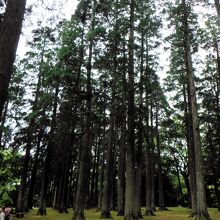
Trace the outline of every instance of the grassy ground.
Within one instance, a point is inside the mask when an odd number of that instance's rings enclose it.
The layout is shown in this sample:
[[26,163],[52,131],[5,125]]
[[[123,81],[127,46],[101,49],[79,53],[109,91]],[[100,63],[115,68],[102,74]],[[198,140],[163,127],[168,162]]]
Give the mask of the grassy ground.
[[[180,207],[176,207],[174,208],[169,208],[169,210],[168,211],[164,211],[156,212],[156,216],[150,217],[144,217],[145,220],[190,220],[194,218],[189,218],[189,209]],[[36,215],[37,210],[34,210],[27,214],[25,214],[24,220],[71,220],[72,214],[73,216],[73,211],[71,210],[70,209],[68,214],[61,214],[53,210],[54,209],[47,209],[48,215],[44,216],[40,216]],[[85,214],[87,220],[98,220],[100,216],[100,213],[95,211],[94,209],[89,209],[91,210],[86,210]],[[217,210],[212,208],[213,209],[209,209],[210,217],[211,215],[212,220],[220,220],[220,214]],[[123,217],[118,217],[115,212],[112,212],[113,219],[116,220],[123,220]]]

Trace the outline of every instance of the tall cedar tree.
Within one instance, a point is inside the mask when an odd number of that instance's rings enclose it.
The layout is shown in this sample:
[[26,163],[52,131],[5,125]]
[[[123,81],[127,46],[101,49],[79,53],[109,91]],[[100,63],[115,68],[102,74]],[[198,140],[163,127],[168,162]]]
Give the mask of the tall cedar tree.
[[102,203],[101,214],[100,218],[112,218],[110,211],[111,206],[110,201],[113,191],[112,193],[111,187],[113,184],[113,169],[112,169],[114,161],[114,155],[115,148],[114,150],[115,142],[115,129],[116,99],[115,101],[116,97],[115,98],[116,92],[116,77],[118,70],[118,62],[117,58],[118,48],[118,13],[117,9],[118,5],[118,1],[116,1],[115,10],[115,22],[113,32],[114,33],[113,44],[111,50],[110,50],[112,55],[111,59],[112,67],[112,74],[111,72],[112,78],[112,83],[111,87],[112,93],[111,99],[110,116],[109,138],[107,152],[107,157],[105,170],[105,174],[104,185]]
[[[80,160],[78,180],[77,190],[74,211],[73,220],[84,220],[85,218],[84,211],[86,204],[86,197],[87,189],[89,182],[88,183],[91,155],[91,140],[92,142],[91,135],[91,117],[92,94],[91,77],[92,63],[92,59],[94,43],[94,37],[90,36],[88,53],[89,53],[86,69],[87,76],[86,89],[87,95],[86,106],[85,129],[83,138],[82,142],[82,146],[80,154]],[[90,4],[92,5],[92,15],[91,30],[90,28],[91,34],[94,30],[95,22],[96,4],[97,6],[96,0],[92,0],[94,1],[86,1],[84,7],[85,5],[85,9],[89,3]]]
[[128,129],[127,138],[128,136],[127,145],[128,143],[127,150],[126,173],[126,180],[125,203],[125,210],[124,219],[127,220],[135,220],[139,219],[135,207],[135,114],[134,91],[134,21],[135,1],[131,0],[129,4],[130,12],[130,26],[129,37],[128,50],[129,54],[128,71],[128,123]]
[[191,51],[191,46],[190,33],[188,21],[188,8],[185,0],[182,0],[182,4],[184,16],[183,17],[184,38],[183,42],[184,46],[184,52],[186,72],[187,76],[188,92],[188,98],[189,112],[190,118],[192,122],[192,130],[190,134],[192,135],[191,141],[193,141],[194,149],[194,154],[195,158],[194,158],[196,174],[195,179],[196,177],[196,197],[197,201],[196,206],[196,212],[195,214],[197,219],[201,220],[205,219],[209,219],[209,216],[207,208],[205,192],[203,168],[203,162],[201,148],[200,132],[199,127],[199,122],[197,109],[196,96],[196,90],[195,86],[193,68],[192,64]]

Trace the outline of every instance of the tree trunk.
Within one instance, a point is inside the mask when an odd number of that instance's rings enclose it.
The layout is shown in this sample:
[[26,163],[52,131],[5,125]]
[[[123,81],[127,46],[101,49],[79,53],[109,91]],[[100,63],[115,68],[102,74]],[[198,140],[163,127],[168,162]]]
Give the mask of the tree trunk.
[[1,122],[1,118],[5,102],[6,102],[8,94],[8,89],[11,77],[13,70],[13,65],[20,36],[22,25],[22,23],[25,11],[26,0],[8,0],[7,2],[7,6],[5,14],[3,18],[3,22],[1,23],[0,30],[1,35],[0,36],[0,120]]
[[161,148],[160,143],[159,125],[159,118],[158,120],[159,115],[158,111],[158,107],[157,106],[156,119],[156,137],[157,143],[156,141],[157,151],[157,160],[158,172],[158,176],[159,192],[159,209],[160,211],[167,210],[166,206],[165,208],[164,193],[163,177],[162,175],[162,165],[160,149]]
[[[123,71],[124,69],[122,76],[123,87],[122,98],[122,107],[123,109],[121,117],[122,118],[121,127],[121,133],[119,151],[118,179],[117,198],[117,208],[118,206],[117,215],[120,216],[124,216],[125,200],[125,179],[126,159],[126,133],[126,126],[127,122],[126,113],[126,93],[127,89],[126,72],[126,64],[127,63],[123,62]],[[123,56],[125,62],[127,59],[126,55],[126,51],[125,44],[123,46]]]
[[119,150],[119,159],[118,176],[117,201],[117,208],[118,206],[117,215],[120,216],[124,216],[125,195],[125,165],[126,158],[125,158],[126,140],[126,116],[123,116],[124,119],[121,126],[121,134]]
[[188,23],[188,14],[186,5],[185,0],[182,0],[183,7],[184,11],[184,19],[183,23],[184,29],[184,40],[185,60],[185,64],[189,89],[188,94],[188,102],[189,108],[190,118],[192,121],[192,129],[194,148],[195,160],[196,182],[196,194],[197,198],[196,217],[198,219],[209,219],[209,215],[208,213],[206,201],[204,181],[203,172],[203,162],[201,148],[200,138],[199,123],[196,102],[196,91],[195,87],[193,71],[191,53],[190,39],[190,35]]
[[215,5],[218,17],[220,18],[220,4],[219,0],[213,0],[215,1]]
[[[110,130],[108,147],[107,152],[107,156],[105,172],[105,177],[103,186],[104,186],[103,190],[102,205],[101,210],[101,214],[100,218],[103,219],[112,218],[111,214],[110,213],[111,203],[110,205],[111,194],[111,190],[113,182],[113,171],[112,166],[113,168],[114,152],[114,145],[115,127],[115,119],[114,106],[112,106],[110,120]],[[113,99],[112,102],[114,102]]]
[[177,159],[176,160],[175,156],[173,156],[175,164],[176,171],[178,183],[178,204],[182,205],[183,192],[182,191],[182,186],[180,178],[180,174],[179,165]]
[[98,192],[99,178],[99,174],[100,158],[100,151],[101,135],[101,122],[99,122],[99,136],[97,146],[97,160],[95,162],[95,181],[94,186],[95,184],[94,189],[95,187],[94,192],[94,197],[93,206],[96,207],[97,207],[98,203],[97,205],[98,201]]
[[70,173],[70,160],[72,155],[71,150],[72,145],[73,147],[73,141],[74,143],[73,136],[72,138],[67,146],[67,148],[65,152],[65,158],[64,156],[65,161],[63,169],[62,182],[62,191],[60,203],[58,209],[59,213],[68,213],[68,189]]
[[52,156],[54,145],[54,135],[56,124],[56,118],[58,102],[59,86],[58,84],[55,90],[55,98],[53,106],[53,111],[51,125],[51,129],[49,135],[49,139],[47,147],[45,162],[42,177],[42,182],[41,189],[39,206],[38,213],[40,215],[46,215],[46,205],[47,194],[49,181],[50,167],[51,169],[50,164],[52,160]]
[[[35,130],[36,124],[35,119],[36,118],[32,117],[27,128],[27,137],[25,153],[22,171],[21,181],[20,184],[16,206],[16,213],[23,213],[24,211],[24,198],[27,182],[28,171],[29,167],[30,155],[31,148],[32,148],[33,134]],[[35,96],[32,108],[32,113],[36,113],[38,109],[38,102],[40,95],[40,91],[42,82],[42,74],[43,76],[42,66],[44,61],[45,43],[47,41],[44,41],[43,47],[41,53],[38,78],[37,87],[35,92]],[[17,217],[23,217],[23,214],[16,214]],[[45,110],[46,109],[42,110],[45,111]]]
[[37,170],[39,162],[39,157],[40,147],[43,135],[43,129],[39,134],[37,143],[37,147],[36,152],[34,156],[34,162],[31,174],[31,178],[29,187],[28,198],[28,209],[33,209],[33,200],[35,185],[37,174]]
[[[85,218],[84,211],[86,204],[86,198],[88,186],[89,182],[88,182],[91,154],[90,156],[91,150],[91,107],[92,95],[91,78],[92,60],[92,56],[94,40],[92,37],[89,42],[89,54],[88,61],[86,69],[87,69],[87,79],[86,88],[87,92],[86,109],[86,116],[85,129],[84,133],[82,146],[81,150],[80,161],[79,173],[78,180],[76,197],[74,211],[73,220],[84,220]],[[94,31],[95,22],[96,4],[96,0],[93,1],[92,18],[91,31]]]
[[150,163],[151,173],[151,177],[150,175],[151,181],[151,209],[154,211],[156,211],[155,198],[155,152],[154,135],[154,125],[153,121],[154,117],[153,108],[152,100],[151,99],[150,112],[150,119],[151,123],[150,134],[151,139],[150,142],[150,157],[151,165]]
[[[111,214],[110,213],[111,203],[110,205],[111,200],[111,196],[113,196],[113,193],[111,189],[113,184],[113,170],[114,158],[115,134],[115,107],[116,79],[117,70],[118,66],[117,57],[118,44],[118,40],[116,37],[114,40],[114,44],[112,49],[113,57],[112,56],[113,61],[112,84],[112,89],[111,87],[112,92],[111,109],[110,118],[109,139],[107,153],[107,158],[105,171],[105,175],[103,192],[102,203],[101,214],[100,218],[104,219],[111,218],[112,218]],[[117,34],[118,31],[117,18],[116,18],[116,22],[114,30]],[[116,13],[116,17],[117,17],[117,11]]]
[[[121,133],[119,151],[119,158],[118,171],[118,175],[117,202],[117,208],[118,206],[117,215],[120,216],[124,216],[125,200],[125,178],[126,158],[126,113],[126,93],[127,89],[126,82],[126,74],[125,61],[123,64],[123,69],[124,69],[122,77],[123,84],[122,103],[122,107],[124,110],[121,116],[122,120],[121,125]],[[126,58],[125,47],[123,53],[124,60],[126,60]]]
[[[146,198],[145,211],[144,215],[147,216],[155,216],[154,210],[152,208],[152,202],[151,204],[152,195],[151,190],[152,192],[152,185],[151,187],[152,181],[151,182],[152,173],[151,175],[152,169],[151,163],[152,157],[152,152],[150,137],[149,112],[150,114],[149,107],[149,92],[148,87],[145,88],[146,92],[146,125],[145,132],[146,146],[145,155],[146,161],[145,166],[146,184]],[[149,75],[146,71],[146,79],[148,86],[150,82]],[[148,67],[148,62],[147,65]],[[147,71],[147,68],[146,69]]]
[[192,135],[192,125],[189,113],[188,106],[187,97],[188,85],[186,91],[186,86],[184,82],[183,84],[183,88],[184,106],[184,113],[186,132],[186,137],[188,153],[188,163],[189,177],[190,193],[191,211],[190,216],[192,217],[195,215],[196,211],[196,205],[197,201],[196,196],[196,181],[195,172],[194,153],[194,149],[193,144],[194,146]]
[[3,148],[4,148],[4,144],[2,142],[3,132],[4,134],[3,130],[4,132],[4,127],[7,115],[9,100],[7,100],[6,104],[5,102],[3,113],[1,118],[0,116],[1,121],[0,119],[0,149]]
[[126,173],[126,180],[125,203],[125,215],[124,219],[127,220],[134,220],[139,219],[137,213],[135,209],[135,133],[134,135],[135,127],[135,114],[134,91],[134,14],[135,2],[136,1],[132,0],[130,2],[130,26],[129,41],[128,48],[129,52],[128,75],[128,145],[127,150]]
[[143,127],[144,129],[143,122],[143,86],[144,62],[144,40],[145,40],[144,36],[144,32],[142,32],[141,37],[141,52],[140,71],[139,91],[139,97],[138,126],[138,132],[137,136],[138,136],[137,144],[136,163],[136,179],[135,206],[136,211],[139,218],[142,218],[141,207],[141,192],[142,186],[141,188],[142,180],[143,160]]
[[[102,152],[101,164],[100,181],[100,186],[98,200],[98,204],[96,212],[97,211],[101,211],[102,205],[103,189],[105,173],[105,161],[106,153],[104,148],[103,147]],[[104,120],[103,137],[103,142],[102,146],[106,146],[106,120],[106,104],[107,100],[106,85],[106,79],[104,82],[104,102],[103,109],[99,109],[101,110],[99,111],[104,113]]]
[[218,181],[214,175],[213,178],[213,182],[215,194],[217,202],[217,207],[219,212],[220,210],[220,194],[218,186],[218,184],[219,186]]
[[[99,145],[98,147],[98,141],[97,139],[94,147],[94,155],[92,165],[93,163],[92,170],[91,178],[90,183],[91,181],[90,186],[90,197],[89,199],[90,207],[94,207],[95,205],[95,183],[97,176],[96,177],[97,169],[97,163],[98,157],[97,153]],[[99,137],[95,138],[98,139],[98,138]]]

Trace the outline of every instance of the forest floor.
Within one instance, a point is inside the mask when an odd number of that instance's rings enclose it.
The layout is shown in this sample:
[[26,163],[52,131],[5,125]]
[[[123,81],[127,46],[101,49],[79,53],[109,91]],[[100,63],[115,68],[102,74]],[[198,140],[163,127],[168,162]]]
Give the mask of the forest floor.
[[[167,211],[160,211],[156,212],[156,216],[148,217],[144,216],[144,220],[186,220],[195,219],[193,218],[189,218],[189,209],[180,207],[171,207],[167,209],[169,210]],[[61,214],[54,210],[48,207],[47,212],[48,213],[46,216],[42,216],[36,215],[37,211],[38,210],[32,210],[31,212],[27,213],[23,219],[24,220],[71,220],[73,214],[73,210],[71,209],[70,209],[68,214]],[[96,212],[95,209],[90,209],[85,211],[86,219],[89,220],[96,220],[100,219],[100,212]],[[210,207],[209,212],[210,216],[212,220],[220,220],[220,212],[216,211],[218,210]],[[123,217],[118,217],[115,212],[111,212],[112,216],[114,220],[123,220]],[[18,218],[13,218],[16,219]]]

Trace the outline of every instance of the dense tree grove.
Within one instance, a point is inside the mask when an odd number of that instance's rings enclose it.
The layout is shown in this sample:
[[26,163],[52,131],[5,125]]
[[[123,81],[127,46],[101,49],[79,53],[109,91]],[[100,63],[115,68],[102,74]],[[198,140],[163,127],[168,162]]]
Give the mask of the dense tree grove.
[[[157,215],[157,211],[166,210],[168,206],[182,205],[190,208],[190,216],[200,220],[210,219],[207,207],[216,207],[220,210],[220,53],[219,49],[220,7],[219,0],[211,1],[169,0],[156,2],[152,0],[80,0],[70,19],[49,18],[47,22],[38,21],[38,27],[33,30],[27,41],[27,51],[23,57],[15,57],[25,11],[26,0],[10,0],[0,2],[0,204],[8,203],[15,207],[17,217],[23,217],[25,213],[37,206],[37,215],[47,215],[47,207],[52,207],[60,213],[67,213],[69,207],[74,209],[72,220],[85,220],[85,208],[96,208],[102,220],[112,218],[111,211],[116,210],[118,216],[124,216],[124,220],[137,220],[146,216]],[[207,9],[211,10],[213,14],[209,14]]]

